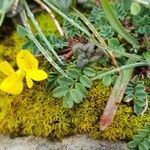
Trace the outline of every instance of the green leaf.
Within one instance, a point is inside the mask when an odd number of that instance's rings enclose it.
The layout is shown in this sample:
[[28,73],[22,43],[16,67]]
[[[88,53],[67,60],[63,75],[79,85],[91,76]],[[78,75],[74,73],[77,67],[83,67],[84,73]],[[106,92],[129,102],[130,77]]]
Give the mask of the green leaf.
[[119,44],[121,43],[119,41],[117,38],[112,38],[108,40],[108,46],[116,51],[115,54],[115,56],[119,58],[123,56],[119,54],[118,55],[117,51],[121,52],[125,52],[125,50],[123,46]]
[[96,75],[96,71],[92,68],[88,67],[85,67],[83,70],[84,75],[88,76],[89,77],[94,77]]
[[58,73],[54,72],[50,72],[50,74],[48,76],[47,89],[51,90],[52,89],[53,89],[56,84],[58,75]]
[[85,87],[90,88],[92,85],[92,80],[91,82],[90,78],[86,77],[88,76],[82,75],[79,80],[80,80],[80,81]]
[[135,2],[132,2],[130,9],[130,11],[132,15],[136,15],[141,11],[141,7],[139,3]]
[[20,26],[17,28],[17,32],[18,32],[20,36],[24,37],[28,35],[28,32],[25,27]]
[[72,5],[72,0],[59,0],[59,3],[63,9],[67,9],[71,7],[70,6]]
[[143,100],[146,99],[146,93],[145,92],[141,92],[139,93],[135,93],[135,96],[139,99]]
[[129,96],[129,94],[125,97],[124,102],[129,102],[133,100],[133,94],[130,94]]
[[74,83],[74,80],[73,79],[62,76],[58,79],[58,83],[61,85],[70,86]]
[[128,147],[132,149],[137,147],[138,144],[134,141],[132,141],[128,143]]
[[113,48],[117,48],[115,47],[120,45],[118,44],[120,44],[118,39],[116,38],[112,38],[108,40],[108,43],[109,47]]
[[65,95],[69,90],[70,89],[66,86],[60,86],[56,88],[53,90],[53,96],[56,97],[61,97],[65,96]]
[[127,89],[125,93],[125,94],[129,95],[133,95],[134,93],[134,89],[130,88],[132,89]]
[[80,76],[80,72],[78,70],[74,69],[68,69],[66,73],[68,76],[74,79],[76,79]]
[[11,9],[12,11],[15,1],[16,0],[10,0],[12,1],[8,0],[1,0],[0,3],[0,26],[1,26],[4,20],[5,16],[5,14],[9,12]]
[[145,138],[147,136],[149,131],[145,130],[146,129],[142,129],[138,131],[138,133],[141,137]]
[[134,107],[134,111],[136,114],[140,114],[142,112],[143,108],[137,104],[135,102]]
[[137,45],[138,43],[136,39],[129,33],[128,33],[121,23],[120,22],[119,20],[112,9],[111,6],[110,2],[107,0],[101,0],[101,4],[102,8],[104,11],[108,20],[109,20],[109,22],[114,29],[127,41],[131,44],[133,45]]
[[80,83],[76,83],[75,85],[75,89],[79,91],[82,95],[83,98],[84,96],[84,99],[87,93],[87,91],[85,87],[83,87],[85,86]]
[[140,91],[144,92],[145,90],[145,89],[144,85],[139,85],[141,84],[137,85],[135,88],[135,92],[138,93],[142,92]]
[[150,52],[149,51],[144,53],[143,52],[143,56],[150,67]]
[[79,103],[82,102],[82,98],[83,98],[81,93],[77,90],[75,89],[71,89],[70,91],[70,95],[73,100],[75,103]]
[[112,82],[110,83],[114,85],[118,77],[118,75],[113,75],[112,78]]
[[134,91],[134,87],[133,86],[135,85],[130,85],[130,87],[128,83],[127,91]]
[[132,141],[128,143],[128,147],[132,149],[145,150],[149,150],[150,148],[150,135],[149,137],[150,133],[149,130],[150,132],[150,124],[146,124],[143,129],[139,130],[138,134],[133,137],[133,141]]
[[72,100],[69,90],[65,95],[63,99],[63,106],[66,108],[72,108],[74,104],[73,99]]
[[123,8],[127,11],[131,10],[130,9],[130,5],[131,7],[132,0],[122,0],[123,6]]
[[137,144],[140,144],[142,142],[143,138],[139,135],[135,135],[133,138],[135,142],[136,141]]
[[133,102],[135,102],[135,104],[141,107],[144,107],[145,105],[145,101],[143,100],[137,99]]
[[128,84],[129,87],[133,87],[134,85],[134,84],[131,80]]
[[145,127],[146,129],[150,131],[150,124],[146,124]]
[[106,86],[110,86],[112,81],[112,79],[110,75],[106,75],[108,76],[104,76],[102,80],[103,84]]
[[141,150],[149,150],[149,148],[147,149],[146,145],[143,144],[145,143],[142,143],[138,145],[138,149]]
[[150,149],[150,139],[148,138],[144,138],[143,144],[146,145],[147,148]]
[[137,85],[142,84],[140,85],[144,85],[144,82],[140,80],[136,80],[135,83]]
[[103,25],[105,26],[101,26],[100,29],[100,36],[104,37],[105,38],[111,38],[114,34],[115,33],[112,27],[113,26],[107,25]]

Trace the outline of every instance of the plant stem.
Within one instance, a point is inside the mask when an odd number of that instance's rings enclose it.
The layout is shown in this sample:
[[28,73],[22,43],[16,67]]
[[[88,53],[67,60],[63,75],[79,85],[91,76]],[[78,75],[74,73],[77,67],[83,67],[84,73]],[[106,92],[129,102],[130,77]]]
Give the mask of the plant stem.
[[13,16],[14,15],[17,9],[17,8],[19,1],[20,0],[15,0],[15,1],[12,11]]
[[91,80],[95,80],[100,79],[107,75],[113,74],[114,73],[119,71],[117,70],[121,71],[126,69],[130,69],[136,67],[143,66],[147,66],[149,65],[145,62],[137,62],[139,63],[134,63],[126,65],[113,69],[114,70],[108,71],[106,72],[96,76],[91,79]]
[[[105,47],[103,46],[98,42],[93,37],[89,32],[89,31],[80,26],[66,15],[62,12],[56,7],[48,1],[47,0],[43,0],[45,3],[57,13],[69,22],[74,26],[87,35],[89,37],[86,37],[88,40],[92,42],[97,46],[106,54],[107,54],[106,50],[107,51],[111,50],[112,52],[116,53],[116,50],[113,49],[109,47]],[[142,59],[142,57],[134,54],[124,53],[126,52],[121,52],[117,51],[117,53],[122,55],[126,57],[136,59],[141,61]]]
[[46,4],[61,16],[69,22],[74,26],[84,33],[89,37],[91,37],[91,35],[88,30],[87,30],[83,28],[78,24],[76,22],[75,23],[73,19],[71,19],[66,15],[62,12],[56,7],[52,4],[51,3],[51,2],[47,0],[43,0]]
[[150,6],[150,1],[148,0],[133,0],[136,2],[143,4],[147,6]]
[[50,56],[48,52],[45,51],[43,47],[38,41],[33,34],[29,25],[27,21],[27,19],[25,11],[22,11],[20,14],[22,21],[24,25],[28,32],[28,36],[30,40],[31,39],[38,48],[40,51],[45,57],[52,65],[56,70],[62,74],[62,75],[67,77],[67,76],[63,70],[56,64]]
[[108,0],[101,0],[101,5],[106,15],[108,20],[109,20],[109,22],[114,29],[128,42],[132,45],[134,46],[138,44],[137,40],[129,33],[128,33],[124,27],[122,25],[119,20],[116,16],[111,7]]
[[[99,42],[98,42],[92,37],[91,39],[91,35],[88,30],[85,29],[80,26],[66,15],[62,12],[56,7],[49,2],[50,1],[44,0],[43,0],[46,4],[59,14],[61,16],[68,21],[74,26],[76,27],[83,32],[89,37],[88,39],[96,45],[103,50],[109,50],[109,49],[114,52],[116,52],[116,51],[111,48],[102,46]],[[108,75],[106,74],[111,74],[118,71],[118,69],[127,69],[128,67],[132,67],[141,66],[147,64],[145,63],[140,63],[142,64],[138,63],[140,64],[133,64],[133,66],[132,65],[128,66],[123,66],[115,69],[110,72],[106,73],[103,74],[105,75],[102,75],[103,76]],[[126,57],[131,58],[142,61],[143,60],[142,57],[134,54],[131,54],[123,52],[119,52],[117,51],[117,53],[121,54]],[[95,80],[101,78],[101,76],[100,74],[100,76],[98,76],[92,79]]]
[[[127,86],[129,81],[132,76],[132,75],[134,68],[130,68],[130,70],[128,67],[128,69],[121,71],[119,76],[116,81],[112,91],[109,97],[109,99],[107,103],[103,113],[100,120],[100,128],[101,130],[105,130],[112,122],[117,110],[120,103],[122,99]],[[129,64],[137,61],[130,59],[129,59],[126,66],[132,66]]]
[[40,0],[33,0],[36,2],[47,11],[50,15],[55,24],[57,29],[62,37],[63,36],[64,36],[63,30],[62,29],[60,25],[55,16],[49,7],[44,3]]
[[62,65],[63,65],[63,63],[53,48],[50,44],[49,42],[43,33],[41,29],[38,24],[38,23],[35,19],[33,14],[30,10],[27,4],[26,0],[23,2],[25,3],[23,3],[27,12],[27,13],[35,27],[41,36],[48,47],[53,54]]
[[[108,47],[104,39],[100,36],[98,32],[88,19],[78,11],[79,10],[74,9],[77,14],[84,22],[93,33],[94,35],[95,36],[102,46],[107,47]],[[107,52],[111,60],[113,65],[116,67],[118,66],[117,61],[115,57],[112,52],[113,51],[109,51],[109,49]]]
[[114,50],[113,48],[107,47],[103,47],[100,43],[93,39],[89,39],[88,37],[88,40],[94,43],[97,47],[101,49],[105,52],[106,51],[111,51],[115,54],[116,53],[128,58],[132,58],[140,61],[144,61],[143,60],[142,56],[136,55],[137,54],[132,54],[124,52]]
[[0,26],[1,26],[5,17],[5,12],[0,11]]
[[102,46],[107,47],[107,45],[104,39],[100,36],[98,32],[88,19],[77,10],[74,8],[75,11],[79,18],[81,18],[82,22],[83,20],[84,22],[89,28],[93,33],[94,35],[102,45]]

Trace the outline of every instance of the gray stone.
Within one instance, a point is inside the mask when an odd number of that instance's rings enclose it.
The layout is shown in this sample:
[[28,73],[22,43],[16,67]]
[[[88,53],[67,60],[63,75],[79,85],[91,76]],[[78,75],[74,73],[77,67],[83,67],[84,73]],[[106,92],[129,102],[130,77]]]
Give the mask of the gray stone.
[[1,136],[0,139],[0,150],[127,150],[127,144],[124,142],[111,142],[99,140],[94,140],[90,138],[86,135],[77,135],[79,136],[75,136],[64,139],[60,142],[53,142],[49,140],[43,138],[31,137],[23,137],[11,139],[11,138],[5,136]]

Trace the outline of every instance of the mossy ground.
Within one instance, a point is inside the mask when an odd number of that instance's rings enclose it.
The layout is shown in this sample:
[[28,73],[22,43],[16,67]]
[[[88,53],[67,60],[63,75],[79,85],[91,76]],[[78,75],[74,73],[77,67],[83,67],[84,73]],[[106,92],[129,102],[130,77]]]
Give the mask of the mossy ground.
[[[35,83],[34,88],[30,89],[24,87],[23,93],[17,96],[12,96],[2,92],[0,92],[0,134],[10,134],[14,136],[21,136],[32,135],[60,139],[67,136],[72,135],[86,133],[90,135],[94,138],[103,138],[109,140],[130,140],[137,130],[143,127],[146,122],[150,122],[150,110],[143,116],[137,116],[133,114],[132,107],[124,104],[120,105],[116,115],[112,124],[105,132],[101,132],[99,128],[99,118],[103,111],[111,90],[109,87],[106,87],[99,81],[95,83],[91,90],[89,90],[87,98],[80,104],[76,105],[71,109],[64,109],[62,103],[62,99],[53,99],[51,92],[46,90],[46,81],[41,83]],[[4,41],[0,43],[0,59],[6,60],[12,63],[15,67],[15,59],[16,53],[20,50],[23,41],[16,32],[13,32],[11,37],[7,37]],[[56,32],[56,30],[53,30],[47,33]],[[40,25],[44,28],[42,24]]]
[[62,101],[61,99],[54,99],[51,94],[52,93],[45,90],[45,83],[41,84],[36,84],[33,89],[29,89],[25,88],[24,92],[20,95],[16,96],[11,96],[0,92],[0,111],[1,109],[0,118],[0,133],[6,134],[10,134],[14,136],[31,135],[60,139],[66,136],[73,135],[81,133],[86,133],[90,134],[94,138],[100,138],[102,137],[108,140],[128,140],[132,138],[133,134],[137,132],[138,129],[142,128],[145,123],[150,121],[150,110],[143,116],[137,116],[133,115],[132,108],[124,104],[120,105],[115,118],[111,126],[105,131],[101,132],[99,128],[99,118],[103,111],[106,102],[110,93],[110,88],[103,86],[101,82],[97,82],[89,92],[87,97],[83,103],[77,105],[71,109],[67,109],[63,108]]

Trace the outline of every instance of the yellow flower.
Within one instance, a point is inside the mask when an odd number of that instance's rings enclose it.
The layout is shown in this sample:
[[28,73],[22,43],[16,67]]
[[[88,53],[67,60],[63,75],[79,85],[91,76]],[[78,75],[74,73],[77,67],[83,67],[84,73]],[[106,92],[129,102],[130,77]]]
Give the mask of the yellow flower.
[[36,81],[40,81],[46,79],[48,75],[47,74],[47,73],[42,70],[39,70],[38,67],[38,63],[37,59],[28,51],[24,50],[19,52],[16,59],[17,59],[17,64],[19,68],[16,72],[7,61],[0,62],[0,71],[6,75],[7,76],[0,84],[0,90],[11,94],[16,95],[21,93],[23,89],[23,80],[25,76],[26,78],[27,85],[30,89],[33,85],[33,81],[32,80]]
[[38,61],[30,52],[26,50],[23,50],[19,52],[16,59],[17,60],[17,64],[19,68],[25,72],[26,76],[26,79],[27,85],[30,89],[33,85],[33,81],[32,80],[36,81],[40,81],[46,79],[48,76],[46,72],[42,70],[39,70],[38,67]]
[[21,93],[23,89],[23,81],[22,81],[24,77],[24,72],[20,70],[19,70],[15,72],[14,70],[7,61],[4,61],[0,63],[0,71],[4,73],[4,74],[8,76],[8,77],[5,78],[0,85],[0,90],[1,90],[8,93],[16,95]]

